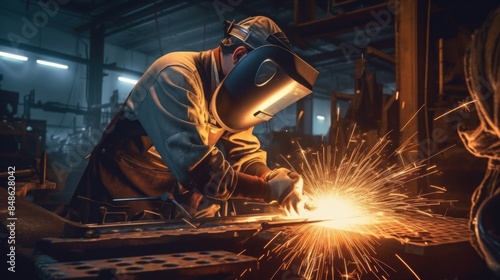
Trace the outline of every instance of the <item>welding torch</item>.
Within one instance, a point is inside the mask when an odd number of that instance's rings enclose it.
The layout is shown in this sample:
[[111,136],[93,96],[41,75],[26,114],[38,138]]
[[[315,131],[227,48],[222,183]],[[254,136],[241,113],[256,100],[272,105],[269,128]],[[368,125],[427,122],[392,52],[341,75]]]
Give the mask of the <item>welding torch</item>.
[[337,220],[332,218],[330,219],[315,219],[301,218],[297,218],[295,219],[286,219],[275,221],[271,221],[263,222],[261,225],[263,229],[267,229],[276,227],[291,226],[298,226],[302,225],[318,223],[325,222],[330,222],[335,220]]

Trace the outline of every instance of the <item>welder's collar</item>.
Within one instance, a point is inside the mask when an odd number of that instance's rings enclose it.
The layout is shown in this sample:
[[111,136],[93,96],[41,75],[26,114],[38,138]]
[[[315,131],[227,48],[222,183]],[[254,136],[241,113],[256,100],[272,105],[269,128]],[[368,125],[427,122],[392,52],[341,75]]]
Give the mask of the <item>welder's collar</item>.
[[219,46],[214,49],[213,49],[212,53],[213,57],[212,58],[212,62],[214,65],[213,70],[214,68],[214,73],[216,76],[216,78],[217,82],[215,86],[218,86],[219,82],[224,78],[224,74],[222,70],[222,56],[221,47]]

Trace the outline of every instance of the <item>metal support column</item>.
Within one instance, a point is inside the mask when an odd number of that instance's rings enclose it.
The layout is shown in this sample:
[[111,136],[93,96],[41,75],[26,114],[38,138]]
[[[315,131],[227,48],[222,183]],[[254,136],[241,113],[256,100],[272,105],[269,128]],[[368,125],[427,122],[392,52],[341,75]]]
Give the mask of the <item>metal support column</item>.
[[[296,131],[301,134],[312,134],[313,128],[312,130],[313,122],[312,124],[313,117],[312,119],[313,110],[312,106],[313,101],[311,96],[308,98],[303,98],[297,102],[297,108],[296,112],[297,116],[297,124]],[[313,21],[315,19],[316,5],[316,0],[294,0],[294,22],[296,26],[302,23],[309,22]]]
[[[402,156],[402,160],[407,164],[416,160],[425,158],[425,148],[419,143],[425,143],[426,130],[425,125],[425,109],[418,110],[424,105],[425,99],[425,75],[427,38],[426,34],[427,14],[427,10],[428,0],[400,0],[396,11],[395,34],[396,70],[396,87],[399,92],[399,106],[400,132],[399,145],[408,140],[409,148]],[[409,186],[412,191],[418,191],[417,182],[413,182],[413,185]]]
[[91,29],[90,40],[90,54],[87,78],[88,86],[88,105],[87,126],[91,128],[99,128],[101,120],[101,107],[96,105],[102,105],[102,89],[103,79],[104,41],[104,28],[100,27]]
[[294,21],[295,25],[297,25],[301,23],[310,22],[314,20],[315,19],[316,7],[316,0],[310,0],[312,1],[304,0],[294,0]]

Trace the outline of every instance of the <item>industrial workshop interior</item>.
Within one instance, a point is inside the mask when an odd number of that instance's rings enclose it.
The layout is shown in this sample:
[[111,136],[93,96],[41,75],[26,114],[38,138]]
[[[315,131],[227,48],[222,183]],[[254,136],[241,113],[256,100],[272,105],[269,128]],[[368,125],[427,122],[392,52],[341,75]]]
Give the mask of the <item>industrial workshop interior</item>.
[[276,279],[392,279],[487,280],[500,278],[500,187],[499,179],[500,129],[500,3],[496,0],[207,0],[0,0],[0,148],[1,160],[0,217],[1,279]]

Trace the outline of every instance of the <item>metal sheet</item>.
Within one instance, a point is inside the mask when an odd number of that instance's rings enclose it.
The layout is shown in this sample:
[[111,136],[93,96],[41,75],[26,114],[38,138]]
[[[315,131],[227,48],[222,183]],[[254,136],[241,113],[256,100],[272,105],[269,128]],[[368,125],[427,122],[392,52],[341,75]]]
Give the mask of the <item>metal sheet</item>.
[[219,276],[227,277],[227,275],[239,275],[249,273],[258,269],[258,262],[256,258],[224,251],[200,251],[198,252],[188,252],[169,254],[137,256],[133,257],[113,258],[71,262],[49,263],[39,265],[42,279],[145,279],[158,279],[158,277],[166,277],[178,279],[187,279],[184,277],[194,277],[198,276],[211,277],[210,279],[215,279]]
[[36,248],[40,253],[48,255],[60,261],[74,261],[84,259],[106,258],[148,254],[174,253],[181,251],[212,250],[224,250],[233,251],[235,247],[239,248],[242,242],[257,234],[261,229],[261,223],[270,220],[272,216],[235,217],[204,219],[191,220],[190,225],[182,221],[145,221],[138,223],[124,223],[100,225],[89,225],[78,230],[87,232],[84,237],[68,238],[43,238],[37,244]]

